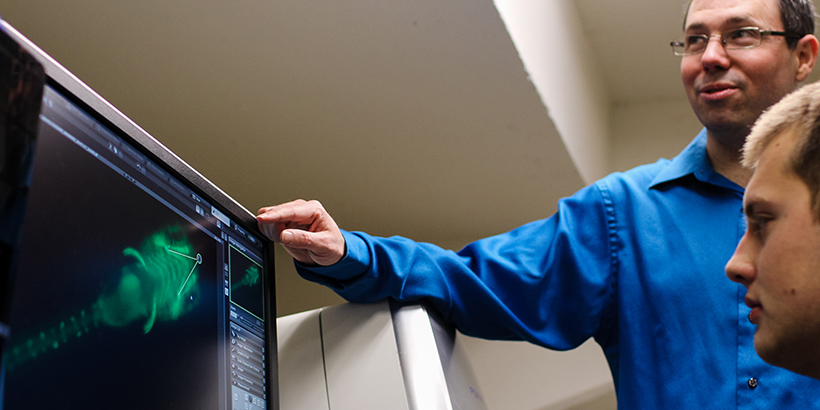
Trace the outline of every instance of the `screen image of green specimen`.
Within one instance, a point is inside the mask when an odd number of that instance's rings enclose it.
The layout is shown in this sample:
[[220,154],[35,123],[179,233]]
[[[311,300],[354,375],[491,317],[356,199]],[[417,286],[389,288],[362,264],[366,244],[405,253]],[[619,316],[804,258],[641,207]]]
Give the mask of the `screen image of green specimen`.
[[127,247],[122,253],[134,261],[124,266],[114,280],[104,286],[102,293],[89,307],[43,330],[24,330],[25,336],[20,339],[12,339],[7,370],[12,371],[23,364],[103,326],[122,327],[141,320],[143,333],[149,333],[157,321],[174,321],[192,310],[199,298],[197,266],[202,265],[202,255],[196,252],[180,226],[172,226],[148,236],[138,249]]

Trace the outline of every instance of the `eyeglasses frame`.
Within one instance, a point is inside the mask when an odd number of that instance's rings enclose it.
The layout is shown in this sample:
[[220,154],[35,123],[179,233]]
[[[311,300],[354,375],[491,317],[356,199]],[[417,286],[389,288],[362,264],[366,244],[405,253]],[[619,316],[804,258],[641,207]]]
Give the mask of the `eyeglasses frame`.
[[[763,36],[782,36],[788,38],[796,38],[799,36],[782,31],[764,30],[758,27],[750,26],[735,29],[719,34],[708,35],[704,34],[698,35],[702,37],[706,37],[707,44],[713,38],[717,38],[720,40],[720,44],[727,50],[751,49],[760,46],[762,43]],[[761,42],[755,45],[742,47],[727,47],[726,41],[723,37],[724,34],[740,30],[757,30],[761,36]],[[700,54],[706,51],[706,47],[702,51],[686,53],[687,52],[680,53],[676,51],[676,47],[684,48],[686,44],[682,41],[671,41],[669,45],[673,48],[673,53],[677,56],[687,56]]]

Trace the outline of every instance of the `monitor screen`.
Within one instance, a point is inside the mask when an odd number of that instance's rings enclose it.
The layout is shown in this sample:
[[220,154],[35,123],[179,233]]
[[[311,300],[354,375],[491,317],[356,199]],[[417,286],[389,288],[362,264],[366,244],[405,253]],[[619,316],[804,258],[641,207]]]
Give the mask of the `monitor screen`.
[[276,409],[270,386],[275,382],[275,334],[271,326],[275,319],[268,245],[243,216],[234,216],[175,170],[51,78],[44,92],[36,150],[9,321],[11,336],[5,351],[5,410],[36,408],[103,409]]

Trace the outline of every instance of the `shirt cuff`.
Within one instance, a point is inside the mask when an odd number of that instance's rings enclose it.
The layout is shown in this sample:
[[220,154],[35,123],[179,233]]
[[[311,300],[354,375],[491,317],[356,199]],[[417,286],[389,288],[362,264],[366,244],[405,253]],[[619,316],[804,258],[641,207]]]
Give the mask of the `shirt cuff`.
[[370,255],[367,244],[363,238],[355,233],[342,230],[342,234],[345,240],[345,254],[341,260],[334,264],[329,266],[311,266],[295,261],[298,270],[309,271],[318,275],[339,280],[347,280],[364,274],[369,270],[370,264]]

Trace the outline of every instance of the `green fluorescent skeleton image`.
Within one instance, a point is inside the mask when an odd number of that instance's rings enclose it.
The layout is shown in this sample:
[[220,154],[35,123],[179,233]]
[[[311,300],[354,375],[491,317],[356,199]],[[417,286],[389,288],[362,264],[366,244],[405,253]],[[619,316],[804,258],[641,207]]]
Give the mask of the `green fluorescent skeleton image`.
[[231,291],[233,291],[240,287],[245,286],[252,286],[256,284],[259,280],[260,272],[259,267],[254,265],[249,267],[245,272],[245,274],[241,281],[234,283],[231,287]]
[[105,286],[102,293],[91,306],[57,325],[19,340],[13,339],[8,365],[10,370],[23,363],[87,333],[102,326],[123,327],[135,322],[141,323],[143,333],[149,333],[157,321],[173,321],[192,310],[199,297],[197,266],[202,263],[202,255],[196,253],[180,226],[172,226],[150,236],[144,240],[139,250],[129,247],[122,252],[133,261],[121,269],[120,274]]

